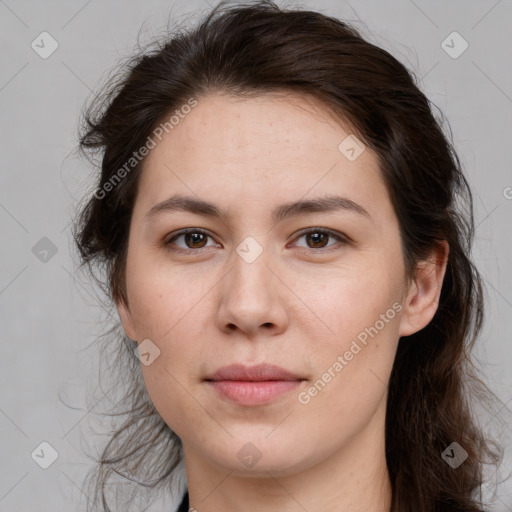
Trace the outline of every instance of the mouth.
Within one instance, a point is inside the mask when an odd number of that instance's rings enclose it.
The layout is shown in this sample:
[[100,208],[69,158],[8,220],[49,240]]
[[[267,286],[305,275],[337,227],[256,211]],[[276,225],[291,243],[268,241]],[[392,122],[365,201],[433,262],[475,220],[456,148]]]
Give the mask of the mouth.
[[280,367],[269,364],[262,364],[250,367],[239,364],[235,364],[221,368],[205,379],[206,384],[221,397],[239,405],[258,405],[270,402],[278,397],[295,389],[306,379]]

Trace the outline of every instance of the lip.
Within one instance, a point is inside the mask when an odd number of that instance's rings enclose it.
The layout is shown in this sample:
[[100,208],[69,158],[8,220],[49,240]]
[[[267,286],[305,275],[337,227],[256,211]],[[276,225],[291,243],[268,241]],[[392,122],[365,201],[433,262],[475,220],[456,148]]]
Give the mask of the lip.
[[257,405],[267,403],[288,392],[298,387],[305,379],[300,377],[293,373],[278,366],[270,364],[261,364],[254,366],[245,366],[241,364],[235,364],[221,368],[204,380],[212,389],[221,396],[239,405]]
[[254,382],[269,381],[288,381],[305,380],[299,376],[276,365],[263,363],[253,366],[246,366],[242,364],[233,364],[219,369],[204,380],[221,381],[250,381]]

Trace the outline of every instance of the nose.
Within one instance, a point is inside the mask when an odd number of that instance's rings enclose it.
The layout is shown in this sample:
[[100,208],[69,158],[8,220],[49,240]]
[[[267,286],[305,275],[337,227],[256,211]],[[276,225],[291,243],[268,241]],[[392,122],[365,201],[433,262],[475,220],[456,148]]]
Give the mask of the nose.
[[220,296],[217,316],[219,328],[228,335],[238,331],[249,337],[264,335],[276,335],[285,331],[289,322],[289,312],[286,307],[286,300],[290,298],[291,292],[286,290],[286,286],[279,277],[279,273],[272,264],[264,251],[256,260],[249,262],[238,254],[234,254],[233,261],[233,266],[221,282],[219,288]]

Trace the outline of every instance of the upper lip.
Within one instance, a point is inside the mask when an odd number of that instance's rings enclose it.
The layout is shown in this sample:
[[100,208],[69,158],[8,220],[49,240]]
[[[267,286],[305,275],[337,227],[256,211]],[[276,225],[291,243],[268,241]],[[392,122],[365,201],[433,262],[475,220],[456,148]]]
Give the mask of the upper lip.
[[298,380],[305,380],[300,377],[278,366],[270,364],[260,364],[253,366],[246,366],[242,364],[234,364],[220,368],[204,380],[223,381],[227,380],[238,381],[260,381],[283,380],[291,381]]

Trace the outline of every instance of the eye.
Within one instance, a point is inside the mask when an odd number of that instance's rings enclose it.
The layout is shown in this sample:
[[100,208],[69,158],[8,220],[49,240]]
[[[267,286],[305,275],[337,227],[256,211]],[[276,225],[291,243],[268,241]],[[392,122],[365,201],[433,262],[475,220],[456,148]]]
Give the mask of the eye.
[[[329,237],[336,239],[339,243],[344,244],[348,244],[349,240],[341,234],[327,229],[317,228],[309,228],[303,231],[299,234],[298,239],[305,237],[307,245],[305,247],[309,249],[322,249],[326,247],[330,247],[336,244],[325,245]],[[309,242],[312,246],[307,243]]]
[[[169,250],[181,250],[187,252],[198,252],[194,249],[200,249],[207,247],[206,244],[207,238],[211,236],[204,230],[196,228],[190,228],[181,231],[165,241],[165,245]],[[178,245],[178,249],[176,249],[171,245],[177,245],[173,242],[184,236],[185,247]]]

